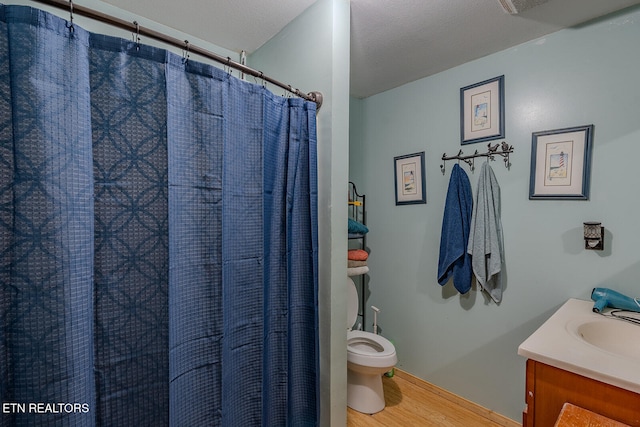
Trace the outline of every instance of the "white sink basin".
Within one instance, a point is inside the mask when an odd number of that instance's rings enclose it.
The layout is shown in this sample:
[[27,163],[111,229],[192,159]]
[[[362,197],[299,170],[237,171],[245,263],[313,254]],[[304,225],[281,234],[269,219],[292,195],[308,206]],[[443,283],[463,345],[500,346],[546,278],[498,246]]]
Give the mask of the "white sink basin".
[[518,352],[521,356],[634,392],[640,394],[640,325],[634,324],[592,312],[593,301],[570,299],[551,316],[545,323],[519,346]]
[[574,335],[594,346],[611,353],[640,360],[640,326],[617,319],[607,318],[580,322],[573,322],[569,324],[569,328]]

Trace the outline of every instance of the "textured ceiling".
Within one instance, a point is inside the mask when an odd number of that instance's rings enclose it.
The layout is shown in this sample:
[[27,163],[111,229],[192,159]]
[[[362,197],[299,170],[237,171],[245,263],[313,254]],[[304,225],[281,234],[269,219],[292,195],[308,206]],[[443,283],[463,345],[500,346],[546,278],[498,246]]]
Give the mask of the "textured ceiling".
[[512,16],[503,10],[498,0],[351,0],[352,16],[351,39],[351,92],[354,96],[365,97],[482,57],[571,26],[640,2],[636,0],[552,0]]
[[[470,61],[551,33],[563,28],[574,26],[632,5],[640,4],[639,0],[478,0],[351,0],[351,94],[357,97],[366,97],[445,70]],[[293,19],[317,0],[230,0],[224,1],[198,0],[105,0],[106,2],[233,51],[245,50],[249,55],[276,34]],[[522,11],[517,14],[508,14],[502,8],[501,1],[510,2]],[[527,9],[518,7],[524,2],[534,6]]]

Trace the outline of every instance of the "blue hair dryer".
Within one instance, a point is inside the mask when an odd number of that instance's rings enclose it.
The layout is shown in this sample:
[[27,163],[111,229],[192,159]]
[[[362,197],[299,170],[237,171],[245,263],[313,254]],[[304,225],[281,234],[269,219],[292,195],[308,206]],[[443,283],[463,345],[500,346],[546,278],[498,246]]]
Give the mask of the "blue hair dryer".
[[591,295],[591,299],[595,302],[593,308],[593,312],[599,313],[606,307],[610,307],[615,309],[619,309],[637,312],[640,312],[640,298],[632,298],[607,288],[593,288]]

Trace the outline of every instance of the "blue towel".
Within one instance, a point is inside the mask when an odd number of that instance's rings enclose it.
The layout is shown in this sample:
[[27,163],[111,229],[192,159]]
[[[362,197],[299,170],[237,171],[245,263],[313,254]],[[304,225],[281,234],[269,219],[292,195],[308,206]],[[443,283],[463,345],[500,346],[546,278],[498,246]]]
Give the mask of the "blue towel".
[[361,223],[349,218],[348,221],[348,233],[353,234],[358,234],[363,235],[369,232],[369,231],[368,227]]
[[467,253],[467,249],[473,205],[473,200],[470,182],[466,173],[459,165],[455,164],[452,169],[445,205],[442,227],[438,268],[438,283],[443,286],[453,277],[453,285],[462,295],[470,290],[472,275],[471,256]]

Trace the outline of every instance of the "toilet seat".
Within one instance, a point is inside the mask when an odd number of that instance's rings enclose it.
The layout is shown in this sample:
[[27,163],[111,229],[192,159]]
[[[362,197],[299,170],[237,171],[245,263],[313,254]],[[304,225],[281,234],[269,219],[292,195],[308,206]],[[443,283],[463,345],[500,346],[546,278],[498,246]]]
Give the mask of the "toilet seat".
[[356,364],[373,368],[382,367],[391,367],[395,365],[397,361],[396,351],[394,345],[387,339],[379,335],[364,331],[349,331],[347,334],[347,362]]
[[385,357],[395,353],[395,347],[390,341],[380,335],[378,335],[364,331],[349,331],[347,334],[347,345],[349,351],[358,354],[366,355],[369,357]]

